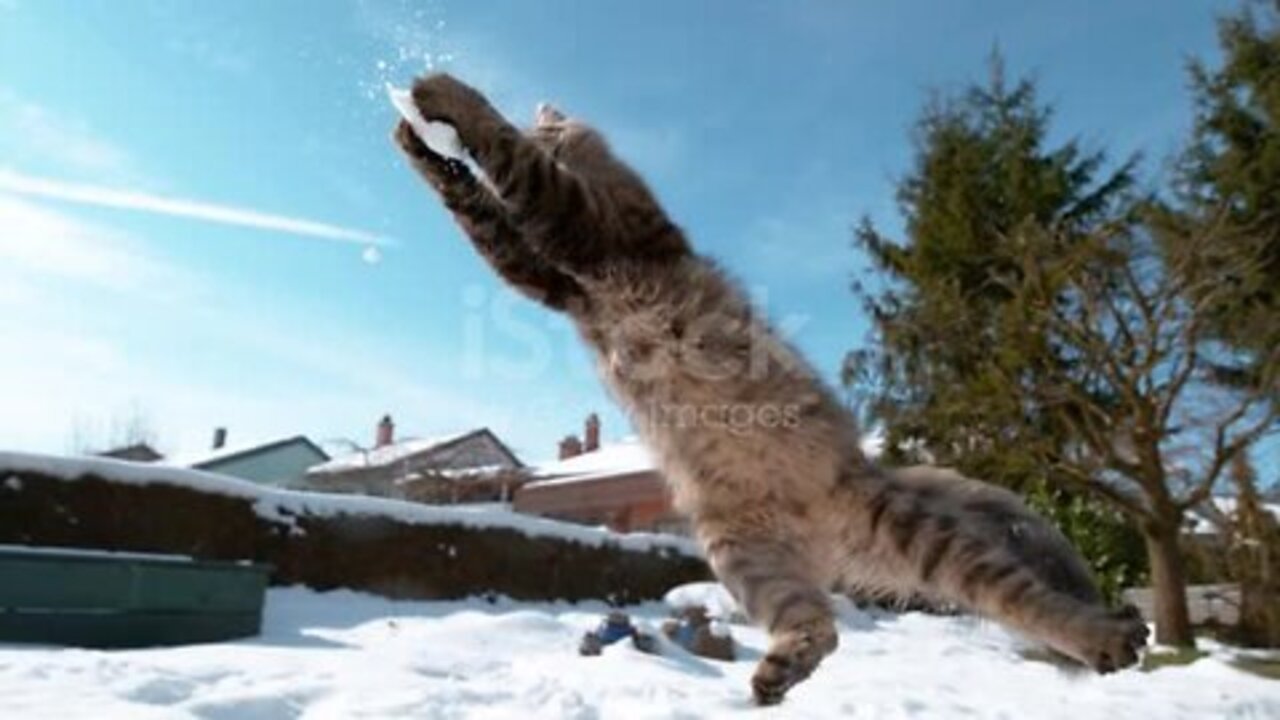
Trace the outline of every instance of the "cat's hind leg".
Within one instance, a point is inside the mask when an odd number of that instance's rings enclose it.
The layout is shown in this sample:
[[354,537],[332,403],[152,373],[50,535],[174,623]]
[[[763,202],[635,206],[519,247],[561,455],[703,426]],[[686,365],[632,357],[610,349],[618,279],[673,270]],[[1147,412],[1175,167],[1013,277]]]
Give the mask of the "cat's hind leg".
[[1100,672],[1109,672],[1136,663],[1148,629],[1133,611],[1107,609],[1080,554],[1051,524],[1031,511],[1012,493],[939,468],[914,467],[889,470],[885,482],[860,502],[877,553],[901,562],[904,590],[921,590],[929,597],[956,603],[1009,626]]
[[1029,576],[980,590],[977,604],[983,614],[1022,632],[1099,673],[1110,673],[1138,662],[1140,649],[1145,646],[1149,632],[1139,613],[1132,607],[1109,609],[1099,603],[1088,603],[1046,587]]
[[838,640],[828,593],[805,572],[802,555],[782,541],[766,539],[734,539],[714,541],[708,544],[708,558],[716,575],[738,601],[744,611],[753,621],[767,629],[771,643],[752,677],[753,696],[758,704],[771,705],[780,702],[789,689],[809,676],[826,656],[835,650]]

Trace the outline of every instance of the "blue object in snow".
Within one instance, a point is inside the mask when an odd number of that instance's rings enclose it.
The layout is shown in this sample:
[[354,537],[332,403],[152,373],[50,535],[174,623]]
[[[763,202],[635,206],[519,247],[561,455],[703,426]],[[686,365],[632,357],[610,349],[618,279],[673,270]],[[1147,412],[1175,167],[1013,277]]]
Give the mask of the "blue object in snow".
[[676,630],[674,640],[679,644],[687,648],[691,647],[695,640],[696,628],[688,622],[682,622]]
[[602,622],[596,634],[600,642],[604,645],[609,645],[626,638],[630,637],[634,634],[634,630],[628,618],[611,616]]

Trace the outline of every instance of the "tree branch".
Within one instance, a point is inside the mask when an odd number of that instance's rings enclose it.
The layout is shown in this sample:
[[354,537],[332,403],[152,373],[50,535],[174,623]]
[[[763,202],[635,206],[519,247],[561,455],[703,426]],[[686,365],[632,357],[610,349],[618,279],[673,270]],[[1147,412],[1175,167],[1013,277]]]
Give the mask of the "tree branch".
[[1228,463],[1265,433],[1280,414],[1280,410],[1275,403],[1269,403],[1269,409],[1260,420],[1228,442],[1227,438],[1233,425],[1246,416],[1256,403],[1263,401],[1263,397],[1254,395],[1243,400],[1238,408],[1219,423],[1215,431],[1214,450],[1213,459],[1203,479],[1182,499],[1175,503],[1181,512],[1199,505],[1209,498],[1214,486]]
[[1082,468],[1067,462],[1058,461],[1051,464],[1050,468],[1057,471],[1055,476],[1067,479],[1075,486],[1098,497],[1138,520],[1150,519],[1150,514],[1140,501],[1105,483],[1102,479],[1085,472]]

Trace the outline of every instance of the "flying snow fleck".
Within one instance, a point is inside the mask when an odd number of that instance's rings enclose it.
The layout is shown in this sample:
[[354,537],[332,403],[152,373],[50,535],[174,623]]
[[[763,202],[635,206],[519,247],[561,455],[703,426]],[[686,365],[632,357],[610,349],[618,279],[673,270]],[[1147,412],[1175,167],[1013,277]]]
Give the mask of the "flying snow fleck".
[[442,4],[433,0],[401,0],[398,4],[393,2],[373,8],[373,15],[370,20],[375,33],[383,45],[382,51],[374,58],[372,76],[358,82],[360,92],[372,101],[378,97],[387,83],[402,83],[411,78],[447,67],[454,59]]
[[370,245],[366,247],[361,256],[363,261],[367,264],[372,265],[376,265],[380,263],[382,259],[382,251],[375,245]]

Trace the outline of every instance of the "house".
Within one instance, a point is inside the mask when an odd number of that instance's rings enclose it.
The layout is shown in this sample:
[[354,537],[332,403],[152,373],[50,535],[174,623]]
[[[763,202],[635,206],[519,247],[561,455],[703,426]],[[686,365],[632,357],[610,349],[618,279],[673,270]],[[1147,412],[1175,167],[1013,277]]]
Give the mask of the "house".
[[139,442],[129,445],[111,449],[97,454],[100,457],[144,463],[150,463],[162,460],[164,456],[147,442]]
[[[1190,584],[1185,587],[1189,618],[1193,625],[1212,624],[1232,626],[1238,623],[1241,603],[1241,589],[1238,583],[1232,581],[1227,553],[1229,541],[1221,535],[1236,513],[1237,499],[1231,496],[1215,495],[1189,511],[1184,521],[1182,540],[1182,549],[1191,566],[1197,568],[1204,584]],[[1144,618],[1154,618],[1154,592],[1148,587],[1126,588],[1122,594],[1123,601],[1138,608]],[[1260,508],[1280,521],[1280,503],[1263,502]]]
[[560,441],[558,459],[534,469],[532,479],[515,493],[513,507],[516,511],[591,525],[603,525],[620,532],[645,531],[688,534],[688,525],[673,510],[665,481],[643,444],[636,437],[605,446],[600,445],[600,420],[593,412],[586,420],[582,440],[573,434]]
[[[1215,624],[1219,625],[1232,626],[1238,623],[1241,598],[1239,585],[1219,582],[1218,584],[1187,585],[1186,591],[1189,619],[1193,625]],[[1155,602],[1154,593],[1149,587],[1125,589],[1122,593],[1122,601],[1137,608],[1144,618],[1155,618]]]
[[374,446],[367,450],[361,449],[310,468],[302,484],[304,489],[326,492],[351,493],[395,498],[434,504],[508,501],[514,491],[527,477],[526,468],[508,447],[486,427],[441,437],[396,439],[394,421],[385,415],[377,425]]
[[[1236,498],[1231,496],[1215,495],[1208,501],[1192,509],[1188,514],[1184,531],[1193,538],[1211,542],[1218,536],[1222,529],[1222,524],[1229,521],[1236,512]],[[1280,503],[1266,502],[1266,496],[1263,496],[1262,509],[1268,512],[1280,522]]]
[[329,460],[329,455],[307,437],[299,435],[261,443],[238,446],[228,446],[226,428],[217,428],[215,432],[211,449],[204,452],[173,457],[164,460],[165,464],[216,473],[276,487],[294,487],[302,481],[308,468]]

